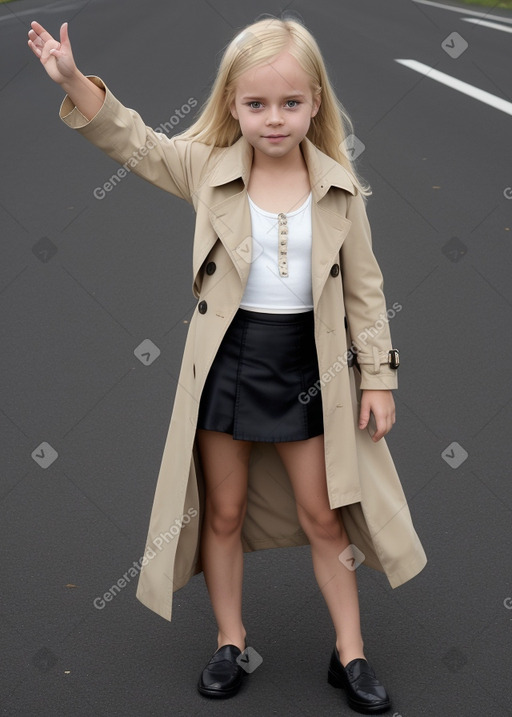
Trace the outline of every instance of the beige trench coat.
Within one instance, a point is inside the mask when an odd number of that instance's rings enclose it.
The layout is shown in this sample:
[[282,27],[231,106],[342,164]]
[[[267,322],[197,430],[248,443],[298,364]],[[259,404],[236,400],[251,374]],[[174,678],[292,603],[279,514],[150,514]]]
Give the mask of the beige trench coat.
[[[168,137],[147,127],[139,115],[121,104],[98,77],[90,79],[106,91],[104,105],[89,122],[66,96],[59,111],[61,119],[122,165],[117,176],[128,169],[174,195],[192,203],[197,214],[193,251],[193,293],[198,302],[190,323],[169,429],[159,472],[136,596],[142,603],[166,619],[171,620],[173,594],[201,570],[199,547],[204,505],[204,480],[195,437],[199,402],[207,374],[226,331],[240,304],[251,265],[251,221],[246,189],[254,150],[243,136],[230,147],[216,149],[199,142]],[[396,389],[398,376],[387,364],[388,349],[392,347],[386,313],[382,276],[371,246],[371,235],[363,198],[354,186],[347,171],[305,138],[300,145],[308,168],[312,192],[312,285],[316,341],[324,422],[325,465],[330,508],[339,509],[350,540],[365,555],[364,564],[384,572],[393,588],[413,578],[426,565],[426,556],[414,528],[397,472],[384,439],[374,443],[368,430],[357,426],[361,389]],[[303,545],[309,542],[299,524],[291,482],[273,444],[254,443],[250,461],[247,511],[242,534],[243,551]],[[359,370],[346,362],[353,336],[358,346]]]

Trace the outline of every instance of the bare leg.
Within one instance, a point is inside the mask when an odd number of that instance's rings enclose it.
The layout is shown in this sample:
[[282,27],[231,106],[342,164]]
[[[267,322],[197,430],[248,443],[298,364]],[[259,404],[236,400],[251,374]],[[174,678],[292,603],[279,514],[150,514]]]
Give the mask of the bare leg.
[[248,441],[234,441],[231,435],[220,432],[198,429],[197,438],[206,485],[205,514],[201,542],[201,555],[204,575],[218,627],[218,647],[231,643],[244,650],[246,632],[242,622],[243,551],[241,541],[241,531],[247,504],[248,462],[251,445]]
[[355,571],[349,569],[340,561],[338,556],[350,543],[342,522],[340,512],[329,507],[326,479],[323,435],[303,441],[276,443],[275,445],[291,480],[297,505],[299,521],[311,544],[312,560],[316,579],[328,607],[336,632],[336,645],[343,665],[356,658],[364,658],[363,643],[360,626],[359,604]]

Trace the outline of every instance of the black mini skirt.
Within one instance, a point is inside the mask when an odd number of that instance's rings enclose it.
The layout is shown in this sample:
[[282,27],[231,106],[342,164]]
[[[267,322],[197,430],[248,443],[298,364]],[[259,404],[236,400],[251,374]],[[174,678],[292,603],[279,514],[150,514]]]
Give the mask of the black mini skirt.
[[[319,388],[319,371],[315,347],[313,311],[290,314],[260,313],[239,308],[229,326],[210,369],[201,397],[197,427],[231,434],[235,440],[278,442],[304,440],[324,433],[321,395]],[[316,385],[317,390],[307,391]]]

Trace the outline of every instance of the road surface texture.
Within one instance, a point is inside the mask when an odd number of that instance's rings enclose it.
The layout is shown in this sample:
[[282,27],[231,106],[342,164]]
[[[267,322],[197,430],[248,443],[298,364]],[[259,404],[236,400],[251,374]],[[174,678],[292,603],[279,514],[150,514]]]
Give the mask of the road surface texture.
[[[280,14],[286,7],[274,2],[223,0],[116,2],[110,0],[17,1],[0,6],[1,172],[0,218],[1,404],[1,715],[9,717],[77,717],[221,715],[317,717],[354,714],[325,678],[335,633],[312,571],[309,546],[245,555],[244,612],[249,644],[264,659],[235,698],[217,703],[198,695],[196,679],[216,647],[216,628],[202,574],[175,594],[173,622],[168,623],[135,600],[136,577],[109,599],[112,587],[141,557],[188,324],[196,303],[191,291],[192,207],[130,174],[108,190],[108,181],[119,167],[57,118],[62,92],[48,78],[26,43],[30,20],[37,19],[54,34],[67,19],[77,65],[87,74],[99,74],[122,102],[138,110],[149,125],[183,129],[190,120],[182,106],[205,100],[223,48],[238,30],[264,13]],[[512,163],[511,12],[407,0],[294,0],[285,10],[301,18],[320,42],[336,90],[355,123],[352,149],[359,171],[374,189],[368,205],[375,252],[384,274],[387,304],[400,307],[389,320],[394,345],[402,351],[396,422],[387,438],[429,563],[420,576],[392,591],[384,575],[362,566],[358,571],[365,651],[392,697],[394,717],[512,715],[511,674],[512,605],[511,358]],[[149,363],[140,344],[149,339],[155,346]]]

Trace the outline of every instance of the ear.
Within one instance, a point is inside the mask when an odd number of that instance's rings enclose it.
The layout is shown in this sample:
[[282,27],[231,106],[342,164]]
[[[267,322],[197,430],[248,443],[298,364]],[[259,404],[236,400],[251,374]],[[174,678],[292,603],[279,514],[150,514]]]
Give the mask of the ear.
[[230,105],[230,110],[231,114],[235,120],[238,120],[239,118],[236,109],[235,101],[233,101]]
[[319,93],[314,96],[313,101],[311,115],[311,117],[314,117],[318,112],[321,102],[321,93]]

